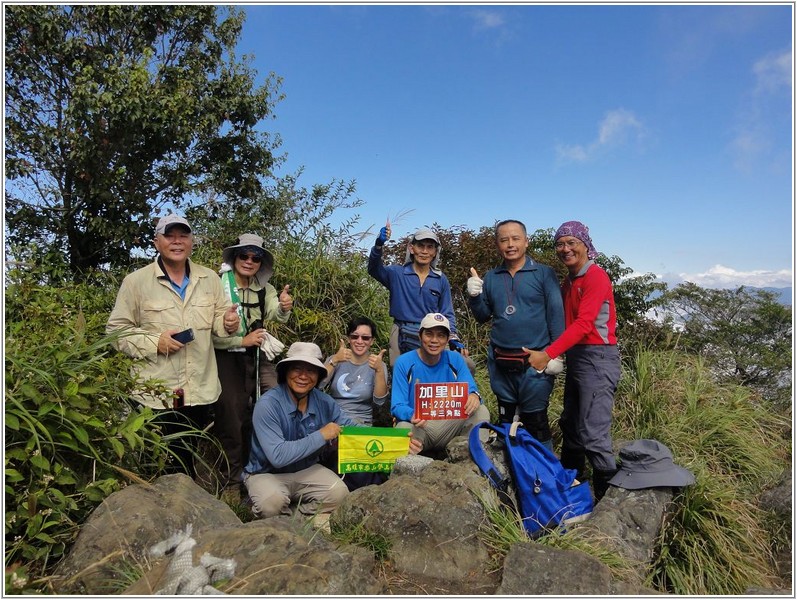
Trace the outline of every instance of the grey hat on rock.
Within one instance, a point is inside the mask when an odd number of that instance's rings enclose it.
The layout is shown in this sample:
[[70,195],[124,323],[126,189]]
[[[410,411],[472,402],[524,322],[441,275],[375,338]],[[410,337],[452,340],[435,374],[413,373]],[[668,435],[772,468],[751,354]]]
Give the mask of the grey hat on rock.
[[170,229],[175,226],[180,225],[188,229],[189,233],[192,231],[191,227],[186,219],[180,216],[173,214],[169,214],[159,219],[155,229],[155,234],[165,235],[168,231]]
[[255,276],[261,284],[265,284],[269,280],[273,273],[274,258],[272,254],[264,248],[264,239],[258,235],[246,233],[241,235],[237,240],[236,244],[227,247],[223,250],[222,261],[234,269],[234,263],[238,254],[245,254],[250,252],[259,255],[263,257],[260,268]]
[[285,380],[285,374],[288,366],[293,362],[302,362],[308,364],[317,368],[319,372],[318,386],[327,375],[327,369],[323,362],[323,355],[319,346],[314,343],[302,342],[294,342],[289,348],[285,358],[279,361],[276,366],[278,377],[278,382],[282,384]]
[[612,485],[631,490],[660,487],[681,487],[693,484],[695,480],[694,475],[686,469],[674,464],[671,452],[664,444],[652,439],[634,440],[619,452],[620,465],[618,471],[609,482]]

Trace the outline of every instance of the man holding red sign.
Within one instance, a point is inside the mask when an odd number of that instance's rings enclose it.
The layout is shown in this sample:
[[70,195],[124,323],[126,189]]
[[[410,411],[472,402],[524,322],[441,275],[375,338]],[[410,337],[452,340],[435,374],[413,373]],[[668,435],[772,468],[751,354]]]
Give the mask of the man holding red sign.
[[421,322],[419,330],[420,348],[403,354],[396,361],[393,374],[391,394],[391,414],[396,418],[396,427],[412,429],[412,438],[423,442],[423,450],[442,450],[456,436],[467,434],[474,425],[490,418],[489,411],[483,404],[474,379],[462,355],[447,349],[451,331],[449,320],[441,313],[429,313]]

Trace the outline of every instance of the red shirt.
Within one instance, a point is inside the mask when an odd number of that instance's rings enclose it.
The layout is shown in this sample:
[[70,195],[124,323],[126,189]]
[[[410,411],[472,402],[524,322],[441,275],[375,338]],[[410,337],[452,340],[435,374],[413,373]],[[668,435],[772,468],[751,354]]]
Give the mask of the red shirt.
[[576,344],[604,345],[616,345],[616,319],[615,306],[611,282],[605,271],[592,261],[588,261],[584,268],[574,277],[569,275],[562,284],[562,291],[565,315],[565,331],[545,350],[551,359],[559,356]]

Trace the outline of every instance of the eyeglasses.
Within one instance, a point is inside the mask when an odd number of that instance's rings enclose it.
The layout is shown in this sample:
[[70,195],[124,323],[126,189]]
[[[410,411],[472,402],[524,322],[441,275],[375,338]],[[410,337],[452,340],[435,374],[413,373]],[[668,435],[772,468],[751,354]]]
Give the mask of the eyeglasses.
[[366,342],[372,340],[373,336],[371,335],[351,334],[348,336],[350,340],[356,340],[361,339]]
[[245,261],[249,260],[255,263],[261,263],[263,258],[262,256],[251,254],[241,254],[237,256],[240,260]]
[[561,250],[565,248],[571,249],[576,247],[580,242],[581,244],[580,240],[570,240],[563,242],[556,242],[554,246],[556,250]]

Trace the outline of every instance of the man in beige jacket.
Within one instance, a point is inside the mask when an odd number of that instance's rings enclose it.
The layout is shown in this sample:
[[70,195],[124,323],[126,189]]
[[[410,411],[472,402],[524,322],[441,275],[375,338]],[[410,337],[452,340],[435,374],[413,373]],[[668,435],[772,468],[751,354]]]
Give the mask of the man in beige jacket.
[[[115,344],[120,351],[138,360],[133,369],[142,381],[157,380],[168,392],[158,395],[144,391],[137,392],[136,401],[159,412],[158,418],[165,434],[203,427],[210,421],[209,407],[217,400],[221,390],[211,335],[226,336],[238,331],[240,320],[236,308],[224,294],[218,275],[212,270],[189,261],[194,239],[191,228],[185,219],[176,215],[168,215],[160,219],[156,227],[154,245],[159,254],[154,262],[126,276],[122,283],[106,328],[107,333],[120,332]],[[192,455],[195,444],[176,443],[170,449],[175,458],[174,469],[194,476]]]

